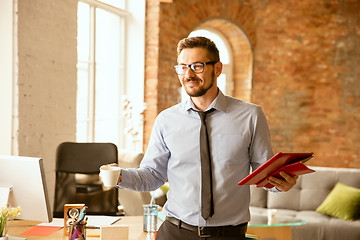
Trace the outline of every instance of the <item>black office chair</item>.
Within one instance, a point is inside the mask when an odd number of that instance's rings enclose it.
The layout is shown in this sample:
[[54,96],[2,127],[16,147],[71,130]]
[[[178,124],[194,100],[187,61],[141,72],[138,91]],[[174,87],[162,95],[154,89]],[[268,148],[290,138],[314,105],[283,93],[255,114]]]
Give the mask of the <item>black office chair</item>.
[[104,188],[98,175],[100,166],[107,164],[118,162],[118,151],[116,145],[112,143],[85,143],[65,142],[58,145],[56,156],[56,173],[55,192],[53,216],[61,218],[64,216],[64,204],[74,204],[83,203],[88,207],[87,214],[104,215],[119,215],[118,206],[118,190],[114,188]]

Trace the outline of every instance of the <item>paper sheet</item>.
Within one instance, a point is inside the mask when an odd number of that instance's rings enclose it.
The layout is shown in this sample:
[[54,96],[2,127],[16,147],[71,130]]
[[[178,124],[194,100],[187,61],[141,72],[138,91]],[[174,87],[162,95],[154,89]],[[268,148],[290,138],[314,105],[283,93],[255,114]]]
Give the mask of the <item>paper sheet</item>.
[[57,227],[64,227],[64,219],[62,218],[53,218],[52,222],[48,223],[41,223],[36,226],[42,226]]
[[101,216],[91,215],[87,215],[88,218],[87,227],[98,227],[107,225],[111,225],[120,220],[121,218],[122,217],[110,216]]
[[36,226],[22,233],[21,234],[21,235],[36,236],[47,236],[61,229],[63,227],[59,227],[41,226]]
[[62,218],[53,218],[52,222],[48,223],[41,223],[36,226],[42,226],[57,227],[64,227],[64,219]]

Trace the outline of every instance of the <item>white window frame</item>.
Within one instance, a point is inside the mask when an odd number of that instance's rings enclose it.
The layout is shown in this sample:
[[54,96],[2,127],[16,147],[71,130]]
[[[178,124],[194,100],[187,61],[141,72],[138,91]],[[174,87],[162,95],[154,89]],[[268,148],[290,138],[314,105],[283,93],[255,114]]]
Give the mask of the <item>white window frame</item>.
[[[121,60],[124,64],[123,81],[121,81],[120,89],[121,99],[125,98],[130,101],[134,111],[132,115],[136,122],[141,122],[141,124],[136,126],[136,139],[132,136],[126,135],[124,130],[129,128],[128,124],[133,124],[134,119],[127,120],[123,118],[119,122],[120,129],[119,136],[119,142],[115,143],[121,148],[127,148],[142,152],[143,132],[143,123],[142,114],[144,107],[144,85],[145,43],[145,0],[136,0],[138,1],[128,0],[125,1],[125,9],[116,8],[96,0],[78,0],[91,6],[95,15],[95,8],[99,8],[119,16],[125,18],[124,37],[124,41],[120,43],[123,54]],[[88,100],[90,104],[89,115],[90,113],[87,141],[95,141],[94,131],[95,123],[94,116],[95,118],[95,97],[94,89],[91,89]],[[94,87],[95,68],[94,66],[88,80],[90,85]],[[94,38],[90,40],[92,41],[91,51],[95,52]],[[92,22],[92,29],[94,29],[96,23]],[[131,67],[136,65],[136,71]],[[95,32],[91,34],[95,37]],[[95,60],[95,55],[91,57]]]

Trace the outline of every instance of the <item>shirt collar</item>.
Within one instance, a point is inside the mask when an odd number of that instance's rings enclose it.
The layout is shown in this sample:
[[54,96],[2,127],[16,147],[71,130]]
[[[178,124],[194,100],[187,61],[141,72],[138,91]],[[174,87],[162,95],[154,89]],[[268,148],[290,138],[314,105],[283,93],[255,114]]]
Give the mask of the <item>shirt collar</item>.
[[[226,109],[227,105],[226,96],[222,93],[220,89],[219,88],[218,94],[216,97],[210,105],[207,110],[209,110],[213,108],[217,110],[219,110],[225,113],[226,113]],[[198,110],[194,104],[191,100],[190,96],[184,103],[184,110],[187,111],[192,110],[190,109]]]

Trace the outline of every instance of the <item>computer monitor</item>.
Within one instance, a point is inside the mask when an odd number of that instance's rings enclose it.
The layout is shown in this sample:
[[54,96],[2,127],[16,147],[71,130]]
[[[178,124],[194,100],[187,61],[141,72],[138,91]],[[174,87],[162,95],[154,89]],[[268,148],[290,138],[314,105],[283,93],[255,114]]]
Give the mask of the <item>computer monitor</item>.
[[10,192],[8,201],[9,207],[20,207],[21,209],[19,219],[47,222],[52,222],[52,217],[49,198],[44,169],[43,161],[41,158],[16,156],[8,156],[0,155],[0,188],[4,189],[11,186],[12,190]]

